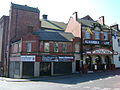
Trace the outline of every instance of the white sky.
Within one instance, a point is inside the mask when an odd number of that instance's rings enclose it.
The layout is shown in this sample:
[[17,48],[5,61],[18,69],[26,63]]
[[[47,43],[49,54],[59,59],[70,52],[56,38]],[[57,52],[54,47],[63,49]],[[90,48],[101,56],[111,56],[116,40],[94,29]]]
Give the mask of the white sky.
[[[40,18],[42,18],[41,14],[47,14],[49,20],[60,21],[67,23],[69,19],[69,18],[72,14],[73,12],[77,11],[78,13],[78,17],[81,18],[87,15],[89,15],[95,20],[96,20],[101,16],[105,16],[105,24],[110,25],[116,23],[120,24],[120,16],[119,16],[120,14],[118,12],[120,11],[117,11],[120,7],[119,7],[116,5],[115,4],[119,3],[120,0],[3,0],[0,4],[0,17],[4,15],[9,15],[10,3],[12,2],[18,4],[25,5],[25,4],[32,7],[38,7],[40,11]],[[113,3],[113,1],[116,1],[116,3]]]

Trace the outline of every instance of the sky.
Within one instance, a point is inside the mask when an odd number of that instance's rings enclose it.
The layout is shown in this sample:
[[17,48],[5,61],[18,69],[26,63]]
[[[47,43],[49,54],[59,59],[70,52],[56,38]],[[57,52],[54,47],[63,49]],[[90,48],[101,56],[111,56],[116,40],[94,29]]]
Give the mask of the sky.
[[81,18],[87,15],[89,15],[95,20],[99,20],[97,19],[101,16],[104,16],[105,18],[105,24],[107,25],[120,24],[120,10],[119,12],[120,6],[120,0],[2,0],[2,2],[0,4],[0,17],[2,17],[4,15],[9,15],[10,6],[11,2],[16,4],[27,5],[33,7],[38,7],[40,11],[40,19],[42,19],[42,15],[45,14],[49,15],[48,16],[49,21],[50,20],[63,22],[67,23],[69,20],[70,16],[72,16],[72,15],[76,10],[78,13],[78,17]]

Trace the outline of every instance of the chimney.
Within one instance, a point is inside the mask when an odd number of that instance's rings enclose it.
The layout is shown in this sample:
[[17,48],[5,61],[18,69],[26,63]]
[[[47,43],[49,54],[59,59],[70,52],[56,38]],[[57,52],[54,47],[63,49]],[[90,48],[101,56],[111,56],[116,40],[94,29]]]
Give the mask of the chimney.
[[47,16],[49,15],[43,14],[42,16],[44,20],[47,20]]
[[109,26],[113,29],[119,30],[119,28],[118,24],[114,24],[116,25]]
[[98,19],[97,22],[103,25],[105,25],[105,23],[104,16],[100,16],[102,17],[99,17],[99,21]]
[[75,15],[76,22],[78,19],[78,12],[74,12],[72,15],[76,14]]

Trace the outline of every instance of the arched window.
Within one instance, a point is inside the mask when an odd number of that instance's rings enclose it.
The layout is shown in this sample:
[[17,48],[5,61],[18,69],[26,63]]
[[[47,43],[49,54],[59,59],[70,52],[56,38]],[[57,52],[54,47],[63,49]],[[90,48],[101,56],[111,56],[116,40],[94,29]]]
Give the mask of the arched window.
[[90,39],[91,37],[90,32],[86,31],[85,36],[86,39]]

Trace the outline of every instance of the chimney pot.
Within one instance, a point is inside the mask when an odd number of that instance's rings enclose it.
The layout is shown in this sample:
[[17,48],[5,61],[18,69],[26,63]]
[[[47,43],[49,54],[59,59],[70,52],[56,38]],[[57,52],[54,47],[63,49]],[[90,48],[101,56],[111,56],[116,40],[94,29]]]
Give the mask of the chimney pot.
[[42,15],[43,19],[47,20],[48,15],[44,14]]

